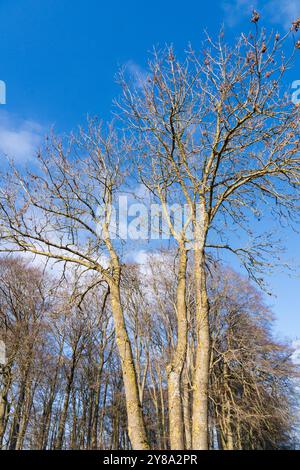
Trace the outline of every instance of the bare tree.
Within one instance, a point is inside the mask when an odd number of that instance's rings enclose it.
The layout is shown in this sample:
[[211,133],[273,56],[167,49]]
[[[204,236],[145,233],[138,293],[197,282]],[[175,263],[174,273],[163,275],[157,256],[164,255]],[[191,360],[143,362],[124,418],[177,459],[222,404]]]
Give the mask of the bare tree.
[[[238,255],[252,277],[261,282],[260,273],[270,253],[275,258],[272,239],[264,232],[261,239],[258,233],[252,234],[252,222],[271,212],[276,220],[293,218],[299,198],[298,188],[300,171],[299,143],[299,109],[283,91],[283,80],[286,70],[291,66],[297,46],[292,40],[296,22],[289,32],[281,38],[278,34],[268,34],[254,21],[254,32],[247,36],[243,34],[233,48],[227,45],[222,31],[215,42],[208,36],[203,54],[196,54],[191,47],[183,61],[177,59],[172,48],[154,53],[153,59],[149,63],[149,72],[147,78],[136,86],[121,76],[123,95],[120,106],[125,120],[130,124],[133,137],[137,140],[146,185],[148,185],[149,168],[155,170],[156,180],[164,186],[165,198],[176,191],[188,206],[193,228],[193,235],[186,243],[193,248],[197,331],[197,350],[193,380],[193,449],[208,449],[208,397],[210,346],[209,303],[207,289],[207,254],[212,248],[229,250]],[[237,228],[254,239],[253,246],[234,246],[231,242],[231,228]],[[292,50],[291,54],[285,59],[284,51],[289,46]]]
[[[39,155],[39,168],[24,175],[12,167],[12,171],[1,187],[0,217],[1,251],[29,252],[67,264],[75,265],[85,271],[89,270],[99,273],[95,285],[104,282],[109,286],[111,303],[114,319],[117,345],[120,353],[126,397],[129,435],[134,449],[142,449],[148,447],[130,341],[126,329],[121,301],[120,288],[121,265],[117,251],[112,242],[109,230],[114,195],[126,174],[126,147],[111,128],[104,136],[100,125],[91,122],[87,131],[81,130],[78,137],[71,138],[66,144],[53,138]],[[104,265],[107,258],[108,266]]]
[[285,448],[292,440],[293,428],[296,423],[293,418],[294,401],[291,387],[293,378],[299,374],[291,359],[292,352],[289,346],[273,340],[270,328],[273,316],[264,303],[261,295],[246,279],[229,270],[218,269],[210,283],[210,295],[213,318],[211,325],[212,348],[211,355],[210,396],[214,425],[218,435],[219,447],[226,450],[241,449],[274,449]]

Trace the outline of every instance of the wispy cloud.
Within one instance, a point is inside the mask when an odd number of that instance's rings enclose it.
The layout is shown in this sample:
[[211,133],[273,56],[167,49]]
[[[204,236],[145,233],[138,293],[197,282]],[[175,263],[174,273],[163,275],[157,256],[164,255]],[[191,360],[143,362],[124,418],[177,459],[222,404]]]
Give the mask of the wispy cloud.
[[147,80],[148,75],[146,70],[139,65],[133,61],[128,61],[126,64],[126,68],[127,72],[137,88],[143,88]]
[[0,114],[0,157],[1,161],[5,157],[13,158],[17,163],[24,163],[34,158],[36,152],[42,140],[42,126],[35,122],[28,120],[22,120],[5,112]]
[[126,261],[141,265],[142,265],[146,264],[149,260],[149,257],[150,253],[145,250],[132,250],[126,259]]
[[300,364],[300,340],[294,340],[292,344],[292,346],[294,349],[293,356],[292,354],[292,359],[295,364]]
[[246,16],[250,18],[251,12],[255,9],[260,12],[264,21],[275,24],[280,25],[285,28],[288,28],[294,20],[300,16],[300,4],[299,0],[254,0],[250,1],[244,0],[225,0],[222,5],[224,12],[224,21],[230,26],[235,26],[241,21],[245,20]]
[[241,0],[227,1],[227,0],[223,2],[222,7],[224,11],[224,17],[225,23],[231,27],[237,24],[246,17],[249,16],[254,9],[258,8],[258,0],[255,0],[251,2],[247,0]]
[[293,21],[300,17],[300,4],[299,0],[274,0],[268,2],[266,7],[266,11],[269,15],[270,21],[273,23],[281,24],[283,27],[288,28],[291,26],[292,21]]

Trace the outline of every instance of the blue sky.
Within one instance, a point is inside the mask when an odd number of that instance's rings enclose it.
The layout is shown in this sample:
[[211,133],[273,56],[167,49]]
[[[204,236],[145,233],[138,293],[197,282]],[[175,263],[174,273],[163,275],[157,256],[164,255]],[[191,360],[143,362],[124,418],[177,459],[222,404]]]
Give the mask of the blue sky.
[[[207,29],[213,36],[224,22],[227,37],[235,38],[241,30],[247,32],[251,26],[249,19],[253,7],[260,11],[265,25],[281,31],[300,15],[300,0],[211,0],[207,3],[196,0],[157,0],[146,2],[133,0],[104,2],[95,0],[0,0],[0,54],[1,60],[0,79],[5,81],[7,88],[7,104],[0,106],[0,159],[6,153],[13,154],[19,162],[25,160],[34,150],[49,127],[53,125],[58,132],[69,130],[84,120],[87,114],[100,116],[110,120],[111,102],[118,92],[118,87],[115,83],[115,76],[120,66],[128,64],[133,68],[145,68],[147,55],[153,45],[172,43],[181,54],[190,41],[196,49],[200,45],[203,30]],[[272,289],[277,292],[277,297],[270,300],[278,317],[277,331],[294,338],[300,338],[300,314],[299,277],[288,278],[286,274],[278,273],[270,279]],[[296,267],[300,262],[299,235],[286,233],[288,249],[287,256]],[[290,80],[300,79],[300,68],[295,67]]]

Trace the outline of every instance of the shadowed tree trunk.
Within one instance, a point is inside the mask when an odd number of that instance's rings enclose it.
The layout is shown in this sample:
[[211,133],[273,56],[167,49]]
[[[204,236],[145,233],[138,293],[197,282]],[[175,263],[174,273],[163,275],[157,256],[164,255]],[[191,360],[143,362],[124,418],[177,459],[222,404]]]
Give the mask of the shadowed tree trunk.
[[68,411],[70,398],[74,377],[77,359],[77,350],[78,342],[73,350],[71,368],[69,373],[67,377],[67,382],[65,391],[65,395],[63,407],[59,422],[57,435],[55,443],[55,449],[61,449],[63,444],[65,430]]
[[31,364],[31,357],[32,351],[30,351],[28,358],[26,367],[24,371],[24,374],[21,380],[19,394],[16,409],[15,409],[13,421],[10,433],[10,439],[9,450],[16,450],[17,446],[18,439],[20,431],[20,427],[22,422],[22,414],[24,411],[24,407],[26,403],[27,396],[29,392],[28,388],[29,386],[29,376]]
[[8,394],[11,384],[12,379],[10,366],[1,366],[0,373],[2,375],[3,385],[2,390],[0,390],[0,449],[2,448],[4,435],[6,430],[9,415],[10,405],[8,401]]

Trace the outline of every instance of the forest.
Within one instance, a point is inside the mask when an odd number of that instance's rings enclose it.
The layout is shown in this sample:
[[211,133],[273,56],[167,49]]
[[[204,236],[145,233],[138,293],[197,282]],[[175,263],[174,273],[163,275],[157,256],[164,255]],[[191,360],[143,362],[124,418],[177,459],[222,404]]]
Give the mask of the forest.
[[[82,301],[82,293],[74,279],[67,287],[59,286],[39,269],[26,264],[23,260],[7,258],[0,263],[1,330],[9,352],[9,367],[5,376],[1,399],[1,421],[0,436],[2,448],[15,449],[130,449],[121,365],[115,344],[116,338],[107,287],[88,293]],[[211,338],[209,405],[208,415],[209,429],[209,447],[213,449],[265,449],[292,448],[296,445],[294,430],[295,393],[292,379],[297,377],[297,371],[291,360],[291,352],[287,345],[274,342],[270,330],[273,315],[264,304],[260,293],[244,278],[230,270],[216,267],[209,281],[210,314],[213,319],[210,332]],[[150,444],[152,449],[167,449],[171,446],[168,413],[168,368],[174,354],[176,331],[176,291],[174,280],[178,277],[173,254],[162,252],[159,257],[148,261],[147,280],[136,265],[126,266],[122,283],[122,300],[126,313],[126,322],[134,356],[138,391]],[[187,321],[189,332],[186,357],[181,377],[181,392],[185,449],[191,449],[191,401],[193,366],[196,351],[194,287],[190,271],[187,292]]]

